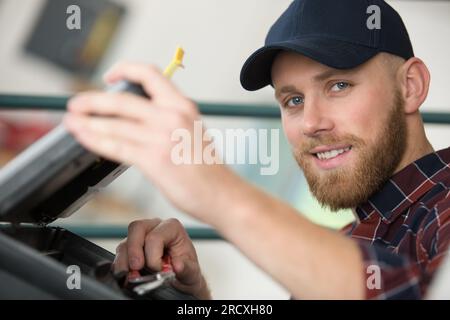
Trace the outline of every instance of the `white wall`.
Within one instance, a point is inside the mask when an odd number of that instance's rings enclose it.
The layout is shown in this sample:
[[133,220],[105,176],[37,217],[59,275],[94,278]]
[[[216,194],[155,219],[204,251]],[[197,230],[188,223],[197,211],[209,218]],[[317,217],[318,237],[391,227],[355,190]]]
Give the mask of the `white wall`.
[[[266,274],[258,268],[238,250],[233,246],[226,242],[222,241],[207,241],[201,240],[194,243],[203,274],[207,281],[214,299],[235,300],[248,299],[277,300],[285,300],[290,298],[289,293],[276,283]],[[95,243],[114,253],[118,240],[103,240],[93,239]]]
[[[129,9],[129,15],[121,32],[100,70],[104,70],[116,60],[126,59],[155,63],[162,67],[170,60],[176,45],[180,44],[186,49],[185,70],[176,74],[175,81],[185,93],[195,99],[207,101],[273,103],[273,94],[270,88],[254,93],[246,92],[239,86],[239,70],[249,54],[262,45],[266,32],[271,24],[291,1],[287,0],[230,0],[226,1],[210,0],[121,0]],[[71,92],[71,80],[67,75],[51,66],[21,53],[20,48],[35,18],[35,14],[42,4],[43,0],[3,0],[0,5],[0,92],[13,92],[59,94]],[[422,110],[450,112],[450,103],[448,97],[450,66],[450,2],[425,1],[388,1],[400,12],[409,30],[416,54],[426,62],[432,73],[432,89]],[[206,275],[217,298],[286,298],[288,294],[259,271],[235,249],[223,243],[198,242],[196,246]],[[435,148],[448,147],[450,131],[439,126],[428,126],[427,131]],[[111,247],[111,242],[104,244]]]
[[[126,59],[155,63],[163,67],[168,63],[177,44],[182,44],[186,51],[185,64],[187,68],[176,76],[175,80],[185,93],[196,99],[202,100],[240,102],[258,102],[269,103],[273,101],[273,94],[269,88],[255,93],[247,92],[240,87],[238,79],[241,66],[250,53],[262,45],[266,33],[270,25],[287,6],[291,0],[230,0],[226,1],[210,0],[185,1],[181,0],[120,0],[129,8],[129,14],[113,48],[109,53],[101,69],[104,70],[117,60]],[[69,92],[67,76],[52,68],[21,54],[19,49],[35,19],[35,14],[43,4],[42,0],[5,0],[0,3],[0,34],[2,38],[2,44],[0,48],[0,91],[53,92]],[[422,58],[430,68],[433,78],[433,85],[425,107],[426,111],[430,108],[448,111],[450,106],[446,96],[446,85],[450,62],[448,55],[450,51],[450,18],[450,3],[443,1],[398,1],[389,1],[401,14],[408,28],[417,56]]]
[[[255,92],[246,92],[239,85],[239,74],[241,66],[250,53],[262,45],[268,28],[278,16],[289,4],[291,0],[230,0],[226,1],[210,0],[185,1],[181,0],[119,0],[128,7],[129,13],[121,31],[99,70],[98,76],[116,61],[122,59],[152,63],[164,67],[169,61],[176,46],[180,44],[186,49],[185,70],[177,74],[174,80],[184,93],[197,100],[233,102],[274,103],[272,90],[268,88]],[[2,42],[0,49],[0,91],[7,92],[48,93],[72,93],[71,78],[54,67],[22,53],[20,48],[36,18],[36,15],[44,0],[5,0],[0,3],[0,35]],[[423,107],[423,111],[450,111],[450,103],[447,97],[450,62],[448,58],[450,51],[450,1],[400,1],[389,1],[400,13],[408,27],[416,55],[424,60],[429,67],[432,75],[432,84],[429,96]],[[446,145],[450,131],[433,130],[429,130],[431,141],[438,148]]]

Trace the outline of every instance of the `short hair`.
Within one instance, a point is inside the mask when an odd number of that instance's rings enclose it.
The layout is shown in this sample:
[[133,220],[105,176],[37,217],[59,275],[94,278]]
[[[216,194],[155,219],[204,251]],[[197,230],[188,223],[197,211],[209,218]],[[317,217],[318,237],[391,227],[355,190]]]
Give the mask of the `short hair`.
[[383,52],[378,55],[382,56],[380,60],[383,65],[387,67],[389,72],[391,76],[395,78],[399,69],[406,61],[405,59],[396,55],[384,52]]

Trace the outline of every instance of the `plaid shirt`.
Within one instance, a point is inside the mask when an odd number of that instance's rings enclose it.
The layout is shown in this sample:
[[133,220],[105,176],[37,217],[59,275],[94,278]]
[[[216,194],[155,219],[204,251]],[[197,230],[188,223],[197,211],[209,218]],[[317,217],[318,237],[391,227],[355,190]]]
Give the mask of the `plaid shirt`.
[[450,148],[427,155],[409,165],[397,173],[375,194],[365,203],[356,208],[358,221],[346,227],[343,231],[356,240],[361,250],[365,266],[364,270],[366,282],[366,299],[421,299],[426,295],[427,289],[433,277],[449,248],[450,240]]

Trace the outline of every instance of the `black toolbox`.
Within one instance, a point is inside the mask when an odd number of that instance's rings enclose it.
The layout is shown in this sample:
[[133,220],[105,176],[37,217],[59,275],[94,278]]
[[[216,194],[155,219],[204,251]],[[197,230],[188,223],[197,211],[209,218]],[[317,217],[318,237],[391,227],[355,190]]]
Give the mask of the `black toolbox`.
[[[77,235],[62,228],[47,225],[59,218],[73,214],[99,190],[107,185],[128,168],[105,159],[85,150],[61,124],[28,148],[0,170],[0,299],[192,299],[193,297],[182,293],[167,284],[143,295],[136,294],[126,281],[126,274],[117,275],[112,272],[111,267],[114,257],[112,253]],[[76,271],[79,271],[79,281],[75,287],[71,284]],[[152,273],[147,270],[141,270],[141,274]]]

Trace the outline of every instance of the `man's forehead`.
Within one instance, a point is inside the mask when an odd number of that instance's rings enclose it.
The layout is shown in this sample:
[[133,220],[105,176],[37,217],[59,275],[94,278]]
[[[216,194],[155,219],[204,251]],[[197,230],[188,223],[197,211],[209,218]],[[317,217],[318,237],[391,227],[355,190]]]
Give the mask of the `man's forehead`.
[[[294,91],[300,91],[297,87],[301,85],[305,82],[310,82],[318,84],[326,81],[331,78],[335,77],[352,76],[356,74],[360,71],[360,67],[356,68],[348,69],[337,69],[322,65],[323,67],[314,72],[308,72],[308,74],[303,77],[299,76],[294,79],[289,79],[280,83],[273,81],[273,83],[275,90],[275,96],[277,99],[280,95]],[[301,71],[300,67],[295,74],[298,75]],[[301,78],[303,78],[300,84],[299,81]],[[282,72],[282,70],[279,71]]]
[[[361,72],[381,58],[379,55],[375,56],[364,63],[354,68],[348,69],[339,69],[333,68],[318,62],[303,55],[298,53],[286,51],[282,51],[276,56],[273,64],[271,73],[273,86],[275,89],[275,97],[277,97],[283,93],[292,91],[291,88],[297,86],[300,78],[304,82],[311,82],[318,83],[323,82],[333,77],[344,76],[353,76]],[[288,72],[295,75],[295,79],[288,79],[282,83],[277,83],[276,79],[280,78],[284,79],[283,75]],[[295,82],[288,80],[295,80]]]

